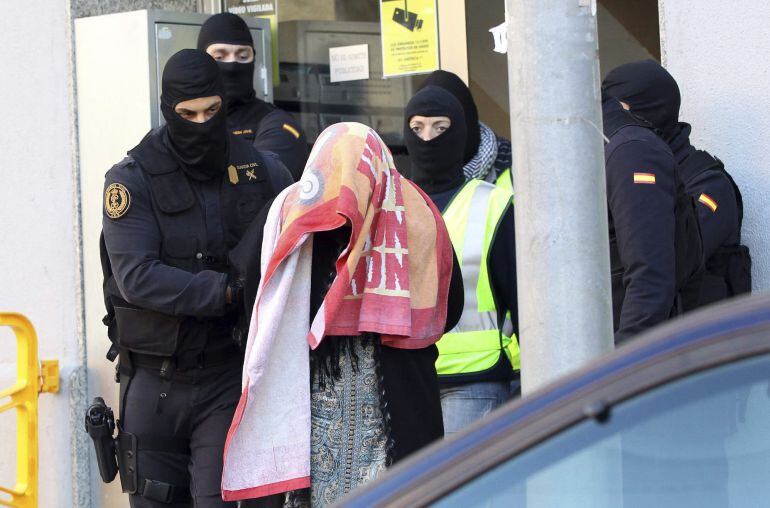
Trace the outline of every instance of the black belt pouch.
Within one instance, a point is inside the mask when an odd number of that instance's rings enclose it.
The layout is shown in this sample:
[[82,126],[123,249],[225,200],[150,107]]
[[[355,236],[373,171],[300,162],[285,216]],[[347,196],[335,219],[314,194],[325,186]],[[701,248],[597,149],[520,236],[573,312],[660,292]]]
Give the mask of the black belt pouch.
[[177,350],[180,332],[181,318],[149,310],[119,306],[115,306],[115,317],[117,322],[119,345],[135,353],[157,356],[169,357],[174,355]]

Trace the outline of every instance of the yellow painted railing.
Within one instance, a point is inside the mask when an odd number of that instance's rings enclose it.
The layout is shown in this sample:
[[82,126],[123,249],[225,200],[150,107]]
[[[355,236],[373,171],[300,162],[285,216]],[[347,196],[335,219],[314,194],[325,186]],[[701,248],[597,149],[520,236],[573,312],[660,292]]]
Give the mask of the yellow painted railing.
[[38,493],[38,436],[37,431],[38,409],[38,393],[43,392],[59,392],[59,366],[57,360],[42,361],[42,366],[38,365],[37,348],[37,338],[34,328],[27,318],[17,313],[0,313],[0,326],[10,327],[15,334],[17,342],[17,380],[11,388],[0,391],[0,412],[15,409],[17,414],[17,482],[13,489],[0,486],[0,505],[21,508],[36,508]]

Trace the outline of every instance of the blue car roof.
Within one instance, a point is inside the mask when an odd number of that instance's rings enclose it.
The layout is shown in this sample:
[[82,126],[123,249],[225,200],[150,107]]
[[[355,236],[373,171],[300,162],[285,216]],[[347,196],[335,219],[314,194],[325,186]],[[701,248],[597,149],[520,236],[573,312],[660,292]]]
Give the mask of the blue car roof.
[[[464,460],[470,460],[479,447],[500,441],[522,427],[525,422],[537,421],[594,391],[621,379],[629,373],[654,364],[661,359],[679,355],[686,351],[703,350],[707,345],[721,343],[756,328],[770,327],[770,294],[737,298],[720,305],[708,307],[671,321],[642,334],[610,354],[596,360],[575,372],[521,399],[511,402],[462,432],[433,445],[395,466],[378,480],[355,491],[338,505],[348,507],[388,505],[386,499],[395,493],[424,487],[426,481],[443,469]],[[586,406],[580,419],[599,416],[601,409]],[[574,413],[561,427],[573,425],[576,420]],[[539,440],[528,444],[523,443],[524,449],[531,447]]]

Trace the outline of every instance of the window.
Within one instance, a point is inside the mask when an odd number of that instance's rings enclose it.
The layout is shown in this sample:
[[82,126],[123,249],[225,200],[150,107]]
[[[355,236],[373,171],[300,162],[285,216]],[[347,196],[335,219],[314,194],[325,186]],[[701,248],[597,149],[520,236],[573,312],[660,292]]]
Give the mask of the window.
[[752,507],[766,504],[770,496],[770,354],[692,375],[643,394],[612,408],[609,418],[604,424],[593,420],[584,421],[478,477],[434,504],[439,507],[571,507],[575,506],[672,507]]

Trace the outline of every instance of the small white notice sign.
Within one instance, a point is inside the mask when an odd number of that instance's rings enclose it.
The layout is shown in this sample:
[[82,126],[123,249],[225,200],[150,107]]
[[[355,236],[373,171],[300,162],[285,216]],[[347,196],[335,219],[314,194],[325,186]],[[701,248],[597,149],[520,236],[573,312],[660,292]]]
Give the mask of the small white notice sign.
[[368,44],[362,44],[356,45],[332,48],[329,49],[330,77],[330,82],[336,82],[369,79],[369,69]]

